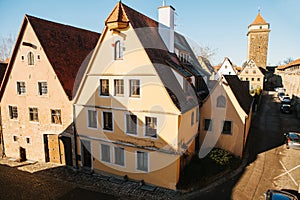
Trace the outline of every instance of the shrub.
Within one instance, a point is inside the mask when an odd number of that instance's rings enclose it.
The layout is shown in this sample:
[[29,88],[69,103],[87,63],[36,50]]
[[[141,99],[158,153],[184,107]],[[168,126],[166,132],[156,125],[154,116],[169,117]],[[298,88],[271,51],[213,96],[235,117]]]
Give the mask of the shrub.
[[216,163],[223,166],[225,165],[229,165],[231,160],[233,157],[230,153],[222,149],[216,148],[212,150],[209,154],[209,158],[215,162]]

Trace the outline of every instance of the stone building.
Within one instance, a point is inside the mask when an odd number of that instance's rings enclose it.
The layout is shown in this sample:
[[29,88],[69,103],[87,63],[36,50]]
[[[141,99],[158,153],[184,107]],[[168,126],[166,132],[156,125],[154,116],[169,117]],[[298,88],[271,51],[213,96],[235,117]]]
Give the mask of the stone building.
[[248,27],[248,34],[247,32],[248,40],[248,52],[247,61],[252,60],[250,59],[254,60],[257,66],[266,69],[267,61],[268,44],[269,40],[270,25],[263,18],[259,12],[256,18]]

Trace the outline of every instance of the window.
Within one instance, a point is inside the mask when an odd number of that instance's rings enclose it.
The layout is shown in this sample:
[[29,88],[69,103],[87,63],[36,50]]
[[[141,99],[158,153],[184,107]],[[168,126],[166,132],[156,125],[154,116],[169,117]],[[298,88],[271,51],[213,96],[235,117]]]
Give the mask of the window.
[[146,152],[138,151],[136,152],[137,156],[137,170],[139,170],[143,171],[148,172],[148,153]]
[[218,97],[217,100],[217,107],[220,107],[225,108],[226,106],[226,98],[222,95]]
[[240,80],[243,81],[243,78],[241,76]]
[[124,94],[124,80],[119,79],[115,79],[117,80],[114,80],[114,86],[115,96],[123,96]]
[[97,128],[97,111],[95,110],[89,110],[87,111],[88,119],[88,127],[91,128]]
[[17,119],[18,117],[18,111],[16,106],[9,106],[9,115],[10,119]]
[[253,74],[256,74],[256,70],[253,70]]
[[48,92],[47,82],[38,82],[38,89],[39,95],[46,95]]
[[232,132],[232,121],[224,121],[222,133],[225,134],[231,134]]
[[195,125],[194,124],[194,112],[192,112],[191,115],[191,126]]
[[130,80],[130,96],[133,97],[139,97],[140,93],[140,81],[138,80]]
[[146,124],[145,130],[145,134],[146,136],[156,138],[157,136],[157,118],[153,117],[145,117],[145,124],[146,122],[145,126]]
[[111,112],[103,112],[103,130],[113,131],[113,117]]
[[250,79],[246,78],[246,82],[247,81]]
[[135,134],[136,136],[137,132],[137,116],[132,114],[126,114],[126,133]]
[[109,96],[109,80],[107,79],[100,79],[100,95],[103,96]]
[[251,81],[254,81],[254,78],[251,78]]
[[248,74],[250,72],[247,70],[245,70],[245,73]]
[[204,130],[207,131],[211,131],[212,129],[212,120],[210,119],[204,119]]
[[260,81],[260,78],[257,78],[257,81]]
[[105,144],[101,144],[101,155],[100,153],[101,157],[101,161],[107,162],[110,163],[111,161],[110,150],[110,146]]
[[126,165],[125,164],[125,153],[124,148],[118,147],[114,147],[114,164],[122,166]]
[[61,110],[57,109],[53,110],[51,110],[51,123],[54,124],[62,124],[61,114]]
[[120,40],[117,40],[114,45],[114,58],[115,60],[122,59],[123,57],[123,48]]
[[184,52],[179,52],[179,60],[184,63],[187,63],[189,60],[189,54]]
[[34,65],[34,54],[31,52],[30,51],[27,55],[28,65]]
[[34,122],[38,122],[39,118],[38,120],[38,108],[29,108],[29,120]]
[[27,144],[31,144],[30,138],[28,137],[26,137],[26,142]]
[[13,141],[16,142],[18,141],[18,137],[17,136],[13,136]]
[[197,108],[196,111],[196,122],[199,122],[199,116],[200,112],[199,114],[199,108]]
[[26,89],[25,82],[17,82],[17,94],[22,95],[22,94],[26,94]]

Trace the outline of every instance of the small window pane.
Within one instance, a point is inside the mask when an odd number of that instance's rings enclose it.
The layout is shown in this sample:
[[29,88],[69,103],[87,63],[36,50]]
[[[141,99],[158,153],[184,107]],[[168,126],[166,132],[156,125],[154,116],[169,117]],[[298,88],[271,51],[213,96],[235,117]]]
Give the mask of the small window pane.
[[61,110],[51,110],[51,123],[56,124],[62,124],[61,114]]
[[27,55],[28,63],[28,65],[34,65],[34,54],[31,52],[30,51]]
[[231,134],[232,132],[232,122],[230,121],[224,121],[222,133],[225,134]]
[[101,161],[108,162],[110,163],[111,162],[110,153],[110,146],[105,144],[101,144]]
[[100,79],[100,95],[103,96],[109,96],[109,80],[107,79]]
[[137,151],[137,169],[143,171],[148,172],[148,154],[147,152]]
[[146,117],[145,120],[146,124],[144,125],[146,125],[145,130],[145,134],[146,136],[156,138],[157,136],[157,118],[153,117]]
[[97,111],[95,110],[88,110],[88,127],[91,128],[97,128]]
[[207,131],[211,131],[212,129],[212,120],[210,119],[204,119],[204,130]]
[[24,94],[26,94],[26,89],[25,82],[17,82],[17,92],[19,95]]
[[17,119],[18,117],[18,111],[16,106],[9,106],[9,115],[10,119]]
[[137,117],[136,115],[128,114],[126,116],[126,132],[132,134],[137,134]]
[[126,165],[125,164],[125,153],[124,148],[118,147],[114,147],[115,155],[115,164],[122,166]]
[[117,95],[123,96],[124,94],[124,80],[118,79],[116,80],[114,80],[114,85],[115,89],[114,87],[115,91],[115,96],[119,96]]
[[138,80],[130,80],[130,96],[133,97],[139,97],[140,93],[140,81]]
[[38,82],[39,95],[46,95],[48,93],[48,89],[47,82]]
[[38,122],[39,118],[38,120],[38,108],[29,108],[29,120],[34,122]]
[[103,128],[104,130],[113,131],[113,122],[112,113],[110,112],[103,112]]

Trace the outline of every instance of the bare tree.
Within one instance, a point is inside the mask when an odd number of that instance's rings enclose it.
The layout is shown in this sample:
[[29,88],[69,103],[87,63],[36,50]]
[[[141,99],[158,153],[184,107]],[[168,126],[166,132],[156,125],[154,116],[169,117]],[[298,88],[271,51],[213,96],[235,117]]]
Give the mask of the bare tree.
[[15,42],[15,38],[11,35],[10,35],[7,37],[0,36],[0,61],[4,61],[9,58],[10,58],[12,52],[13,46]]
[[289,58],[286,58],[282,61],[279,62],[278,65],[285,65],[295,60],[291,57],[287,57]]

